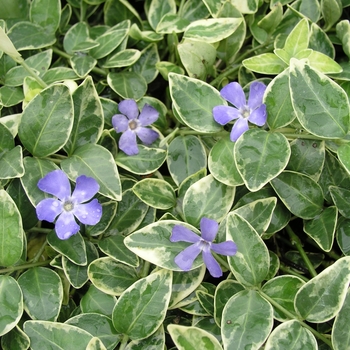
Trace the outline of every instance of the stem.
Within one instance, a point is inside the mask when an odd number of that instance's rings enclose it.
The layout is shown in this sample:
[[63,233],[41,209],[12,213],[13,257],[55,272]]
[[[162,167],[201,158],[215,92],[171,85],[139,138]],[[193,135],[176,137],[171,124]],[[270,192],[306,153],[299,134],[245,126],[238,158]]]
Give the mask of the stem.
[[333,350],[333,346],[330,340],[322,334],[317,331],[311,327],[292,313],[279,304],[274,300],[271,298],[266,294],[260,290],[259,289],[259,294],[263,297],[278,310],[281,311],[289,318],[297,320],[301,325],[313,333],[317,338],[321,340],[325,343]]
[[306,278],[306,277],[296,272],[296,271],[289,267],[283,264],[280,264],[280,270],[285,273],[288,274],[298,277],[304,281],[307,282],[310,280]]
[[46,234],[50,233],[53,230],[51,229],[37,227],[33,227],[35,228],[28,229],[27,232],[43,233]]
[[150,262],[146,261],[144,261],[144,264],[140,274],[140,277],[143,278],[147,276],[148,276],[149,271],[150,267]]
[[124,350],[127,344],[129,337],[127,335],[123,335],[123,337],[121,341],[119,346],[119,350]]
[[296,246],[297,249],[306,265],[309,271],[311,276],[313,277],[317,276],[317,273],[312,264],[309,258],[306,254],[302,246],[301,242],[299,238],[293,231],[289,225],[285,227],[288,234],[293,245]]
[[24,270],[32,267],[43,266],[50,265],[48,264],[52,261],[50,260],[46,260],[44,261],[36,262],[15,266],[2,269],[0,269],[0,274],[9,273],[20,270]]

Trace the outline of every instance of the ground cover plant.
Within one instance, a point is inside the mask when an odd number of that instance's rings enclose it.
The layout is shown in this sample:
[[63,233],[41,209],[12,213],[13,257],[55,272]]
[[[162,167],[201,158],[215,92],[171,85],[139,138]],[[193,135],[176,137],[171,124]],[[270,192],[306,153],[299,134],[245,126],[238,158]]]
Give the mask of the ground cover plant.
[[350,297],[348,290],[350,279],[350,139],[349,134],[350,50],[349,0],[65,0],[0,0],[0,330],[2,350],[41,349],[181,349],[349,349]]

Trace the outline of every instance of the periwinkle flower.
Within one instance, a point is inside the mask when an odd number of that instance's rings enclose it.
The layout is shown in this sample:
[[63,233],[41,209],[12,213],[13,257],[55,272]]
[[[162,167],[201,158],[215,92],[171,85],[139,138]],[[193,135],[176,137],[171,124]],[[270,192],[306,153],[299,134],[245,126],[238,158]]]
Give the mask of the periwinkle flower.
[[39,202],[36,208],[37,216],[39,220],[44,220],[50,222],[54,222],[56,218],[55,230],[58,237],[63,240],[67,239],[78,232],[80,227],[75,220],[75,216],[82,224],[95,225],[100,221],[102,214],[102,207],[96,198],[87,203],[83,203],[90,200],[99,190],[99,185],[94,178],[83,175],[76,178],[76,186],[72,194],[69,180],[66,174],[61,170],[54,170],[38,181],[37,185],[39,189],[56,197],[57,198],[47,198]]
[[137,144],[136,135],[144,144],[148,145],[152,144],[159,136],[158,132],[146,127],[152,124],[158,119],[159,115],[158,111],[150,105],[145,104],[140,114],[135,100],[129,99],[120,102],[118,107],[121,114],[117,114],[112,117],[112,123],[114,128],[117,133],[122,132],[122,134],[119,140],[119,148],[128,155],[135,155],[139,153],[139,150]]
[[172,234],[170,238],[170,242],[177,242],[182,241],[191,243],[193,244],[186,248],[176,256],[174,261],[182,270],[186,271],[190,270],[196,257],[202,252],[202,257],[204,262],[210,273],[214,277],[221,277],[223,273],[219,264],[212,255],[211,250],[219,254],[229,256],[235,255],[237,251],[237,245],[232,241],[227,241],[219,243],[213,243],[214,240],[218,231],[219,226],[216,221],[203,217],[200,222],[201,236],[199,236],[185,227],[180,225],[175,225],[172,230]]
[[250,85],[250,89],[248,101],[247,101],[242,87],[236,82],[232,82],[225,86],[220,92],[221,96],[233,105],[235,107],[229,106],[217,106],[213,108],[213,112],[214,120],[220,124],[225,125],[231,121],[237,119],[231,131],[230,137],[231,141],[236,141],[243,133],[249,129],[248,121],[258,126],[263,126],[265,123],[267,118],[266,109],[266,105],[262,103],[264,93],[267,87],[261,82],[254,82]]

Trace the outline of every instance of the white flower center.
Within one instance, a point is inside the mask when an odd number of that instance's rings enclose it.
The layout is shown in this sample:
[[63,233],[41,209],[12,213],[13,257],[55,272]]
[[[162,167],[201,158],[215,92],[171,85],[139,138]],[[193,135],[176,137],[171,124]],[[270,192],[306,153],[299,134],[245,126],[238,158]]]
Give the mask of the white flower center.
[[138,127],[138,123],[137,120],[133,119],[134,120],[129,121],[129,126],[130,130],[134,130]]
[[241,114],[243,118],[247,119],[247,117],[248,119],[251,113],[251,109],[248,106],[244,106],[240,111]]
[[211,247],[211,242],[209,242],[205,240],[202,237],[200,240],[200,246],[201,250],[208,251],[210,251]]
[[63,209],[68,212],[73,210],[74,209],[74,205],[73,201],[69,200],[66,200],[63,205]]

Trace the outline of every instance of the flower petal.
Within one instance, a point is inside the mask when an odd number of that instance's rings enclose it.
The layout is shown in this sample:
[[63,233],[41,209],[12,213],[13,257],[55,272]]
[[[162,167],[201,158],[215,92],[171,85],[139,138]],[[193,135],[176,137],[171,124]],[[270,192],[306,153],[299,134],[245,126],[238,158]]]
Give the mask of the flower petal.
[[262,104],[259,108],[255,109],[250,115],[248,119],[249,121],[250,122],[254,124],[259,126],[263,126],[266,122],[267,116],[266,109],[266,105],[264,104]]
[[246,104],[246,98],[243,90],[240,84],[236,82],[234,82],[227,84],[220,92],[221,96],[224,98],[236,107],[239,108],[243,108]]
[[137,135],[141,140],[144,144],[149,145],[153,143],[159,136],[158,132],[157,132],[154,130],[148,128],[142,127],[140,127],[136,132]]
[[53,195],[63,201],[66,197],[70,196],[71,192],[71,187],[67,175],[61,170],[55,170],[45,175],[45,177],[39,180],[37,185],[39,189],[45,192]]
[[139,116],[138,120],[140,121],[142,127],[143,126],[147,126],[153,123],[157,120],[159,116],[159,112],[153,107],[147,104],[145,104]]
[[201,251],[200,247],[199,242],[193,244],[186,248],[176,256],[174,260],[177,265],[183,270],[185,271],[189,271],[190,270],[192,266],[194,261]]
[[212,255],[209,249],[207,250],[203,250],[202,253],[203,260],[208,270],[211,275],[212,276],[216,278],[220,277],[223,275],[222,270],[219,264]]
[[68,239],[70,237],[75,234],[79,231],[80,227],[76,222],[74,218],[74,216],[72,212],[65,212],[65,211],[59,216],[55,225],[55,230],[57,234],[58,237],[62,240]]
[[63,211],[63,206],[62,202],[56,199],[52,198],[48,198],[39,202],[37,206],[36,207],[36,212],[37,216],[40,221],[44,220],[50,222],[54,222],[54,221],[59,214]]
[[75,205],[75,206],[72,212],[79,220],[81,222],[84,224],[91,225],[95,225],[100,221],[102,214],[102,207],[100,203],[99,203],[97,199],[95,199],[88,203],[80,204]]
[[250,86],[250,90],[248,102],[248,106],[253,110],[257,108],[262,104],[263,98],[264,93],[266,89],[266,85],[261,82],[253,82]]
[[128,128],[129,122],[128,118],[124,115],[120,114],[117,114],[112,117],[112,124],[114,128],[117,133],[121,132],[125,132]]
[[91,199],[98,191],[100,187],[96,180],[94,178],[85,176],[86,175],[82,175],[78,177],[77,176],[75,190],[74,190],[72,195],[72,199],[77,201],[78,203],[82,203],[87,201]]
[[138,117],[139,113],[138,107],[135,101],[136,100],[130,99],[126,100],[124,100],[119,103],[118,108],[120,112],[126,116],[127,116],[128,119],[135,119]]
[[232,256],[236,254],[237,250],[237,245],[232,241],[224,241],[226,242],[216,243],[212,243],[211,246],[211,250],[219,254],[227,256]]
[[225,125],[231,121],[240,117],[241,117],[241,114],[238,109],[235,108],[230,106],[215,106],[213,109],[213,114],[214,120],[218,123],[222,125]]
[[249,129],[248,123],[247,119],[243,118],[239,118],[235,123],[231,131],[230,136],[231,141],[235,142],[243,133]]
[[203,217],[200,221],[200,226],[201,234],[202,238],[208,242],[212,242],[215,238],[216,235],[218,231],[219,225],[217,221],[207,218]]
[[139,152],[136,140],[136,133],[130,130],[126,130],[121,136],[119,140],[119,148],[128,155],[134,155],[139,153]]
[[196,234],[187,228],[183,226],[179,225],[175,225],[172,230],[172,234],[170,238],[171,243],[172,242],[177,242],[182,241],[186,242],[195,243],[200,241],[200,236]]

